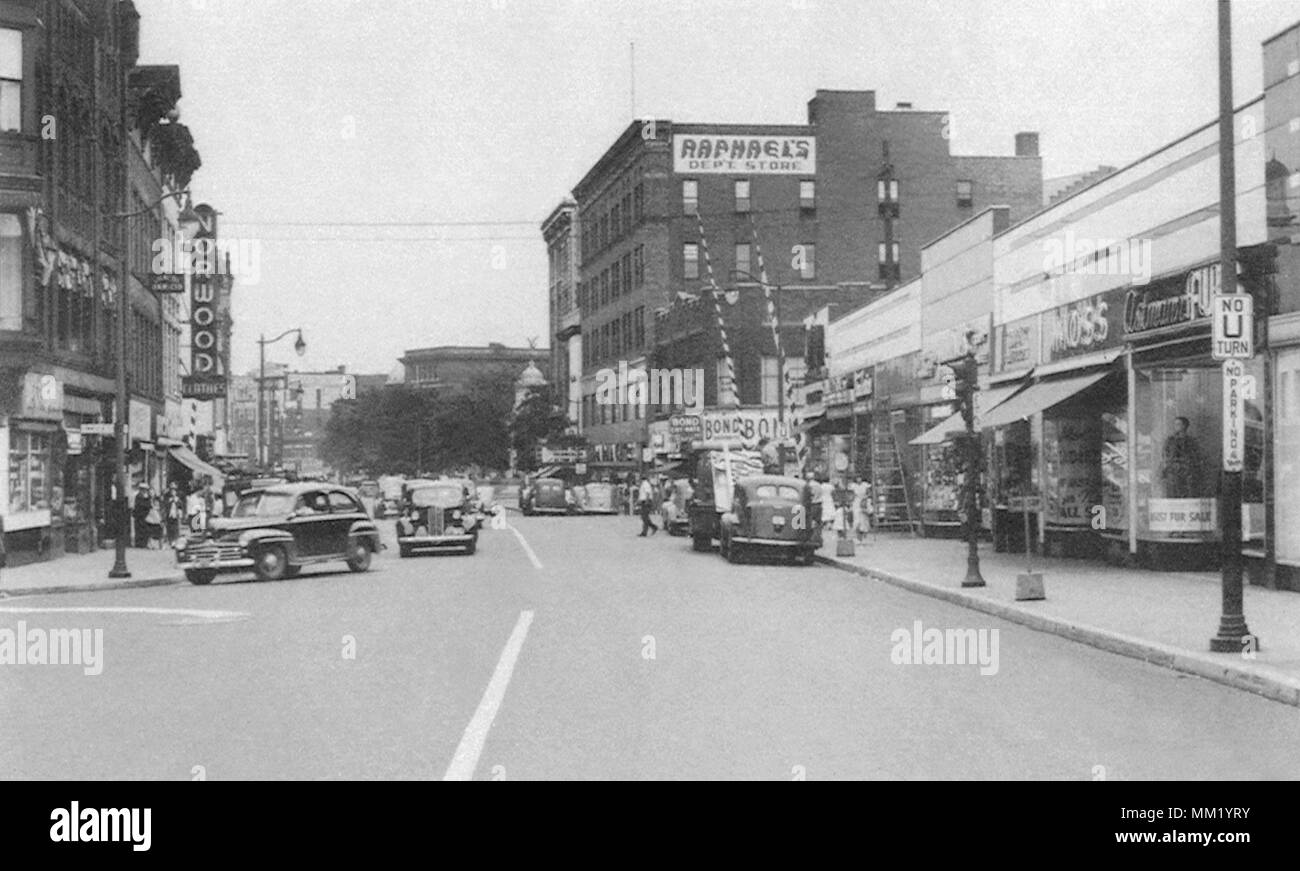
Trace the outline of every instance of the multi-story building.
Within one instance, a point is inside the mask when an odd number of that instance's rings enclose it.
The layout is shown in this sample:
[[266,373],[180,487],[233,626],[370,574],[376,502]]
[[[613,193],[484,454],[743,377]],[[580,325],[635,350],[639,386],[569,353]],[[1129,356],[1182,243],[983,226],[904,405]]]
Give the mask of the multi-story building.
[[[132,473],[157,485],[166,471],[154,436],[174,375],[164,363],[165,349],[175,347],[176,303],[164,301],[151,283],[151,242],[172,237],[177,223],[177,203],[160,197],[185,187],[199,160],[190,136],[173,112],[181,93],[177,68],[133,68],[138,55],[139,16],[131,2],[99,3],[80,0],[11,0],[0,4],[0,417],[0,452],[9,470],[0,480],[0,506],[10,560],[23,561],[90,549],[109,532],[111,500],[116,496],[113,433],[130,438]],[[119,312],[127,311],[125,348],[130,396],[128,419],[113,427]],[[121,280],[129,233],[134,253],[125,288]],[[141,212],[129,220],[117,215]]]
[[582,356],[580,314],[576,297],[578,276],[580,241],[575,220],[576,203],[567,196],[542,224],[542,233],[548,249],[549,332],[552,341],[549,376],[556,393],[556,400],[565,402],[565,413],[576,429],[580,419]]
[[511,348],[499,343],[491,343],[485,347],[445,346],[409,350],[399,359],[404,369],[404,383],[408,386],[439,391],[444,394],[465,391],[477,377],[493,372],[507,373],[512,379],[531,362],[549,359],[548,348]]
[[[990,204],[1007,205],[1016,217],[1038,210],[1042,196],[1042,169],[1036,133],[1017,133],[1015,156],[976,157],[951,154],[947,113],[915,110],[909,104],[878,110],[874,91],[819,91],[808,105],[806,123],[773,125],[688,124],[656,119],[632,123],[574,188],[580,244],[579,294],[582,365],[581,427],[595,447],[596,463],[629,470],[641,462],[650,432],[644,408],[607,406],[597,399],[601,371],[617,367],[644,368],[657,345],[655,312],[699,298],[710,309],[712,288],[740,288],[740,296],[769,295],[756,278],[779,287],[782,334],[831,293],[840,308],[857,306],[919,273],[921,245]],[[722,319],[750,318],[731,327],[744,341],[731,349],[736,383],[724,386],[725,405],[734,408],[736,391],[747,401],[757,397],[773,376],[766,358],[776,356],[769,326],[766,351],[759,345],[769,313],[766,305],[727,307]],[[706,392],[716,400],[718,371],[725,371],[720,340],[701,344],[691,337],[702,357],[694,361],[714,383]],[[797,330],[781,342],[786,356],[802,355]],[[683,362],[682,348],[663,347],[662,356]],[[764,406],[760,413],[778,415],[778,407]]]

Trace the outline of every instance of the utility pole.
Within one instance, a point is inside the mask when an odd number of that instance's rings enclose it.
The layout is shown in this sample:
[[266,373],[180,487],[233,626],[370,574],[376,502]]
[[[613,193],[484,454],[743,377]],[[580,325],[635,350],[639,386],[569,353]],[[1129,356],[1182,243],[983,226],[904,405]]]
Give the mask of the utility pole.
[[[1231,9],[1229,0],[1218,0],[1219,138],[1221,250],[1220,265],[1220,293],[1231,294],[1239,293],[1236,268],[1235,158],[1233,120],[1231,40]],[[1242,472],[1240,468],[1228,469],[1225,456],[1221,477],[1220,498],[1222,521],[1222,611],[1218,632],[1210,642],[1211,652],[1241,653],[1250,634],[1243,611],[1242,520]],[[1224,377],[1223,389],[1228,390],[1228,378]]]

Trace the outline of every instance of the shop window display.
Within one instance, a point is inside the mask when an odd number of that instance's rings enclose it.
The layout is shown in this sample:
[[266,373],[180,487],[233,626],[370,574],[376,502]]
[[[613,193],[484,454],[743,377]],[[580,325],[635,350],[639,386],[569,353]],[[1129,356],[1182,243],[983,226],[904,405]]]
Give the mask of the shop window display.
[[936,520],[955,520],[954,516],[961,508],[963,458],[961,445],[956,441],[950,441],[940,444],[926,446],[925,472],[924,509],[927,513],[931,512],[944,514]]
[[[1200,367],[1170,367],[1143,369],[1137,372],[1135,404],[1137,423],[1136,453],[1138,536],[1150,540],[1218,541],[1220,537],[1220,513],[1218,499],[1222,461],[1222,377],[1220,368]],[[1263,413],[1258,400],[1247,400],[1245,468],[1243,475],[1243,539],[1262,541],[1263,457]],[[1262,364],[1252,360],[1247,369],[1262,384]]]
[[48,435],[19,431],[11,432],[9,459],[9,513],[50,509],[51,481],[49,473],[51,443]]

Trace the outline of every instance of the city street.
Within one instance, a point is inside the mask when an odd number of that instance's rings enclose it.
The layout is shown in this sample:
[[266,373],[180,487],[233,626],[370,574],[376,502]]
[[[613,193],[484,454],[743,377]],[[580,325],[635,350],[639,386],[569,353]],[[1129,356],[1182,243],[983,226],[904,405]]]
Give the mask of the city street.
[[[48,779],[442,779],[1052,779],[1297,778],[1300,764],[1292,744],[1300,719],[1295,708],[1014,625],[824,566],[732,565],[666,534],[637,538],[638,520],[626,517],[522,517],[509,513],[510,529],[484,529],[477,554],[398,558],[391,521],[380,521],[388,545],[365,574],[311,568],[295,579],[264,584],[231,575],[206,588],[189,585],[9,599],[0,602],[0,626],[103,629],[103,671],[92,677],[76,666],[16,666],[0,670],[0,777]],[[979,665],[902,665],[891,662],[892,634],[917,622],[942,629],[998,629],[996,672],[982,676]]]

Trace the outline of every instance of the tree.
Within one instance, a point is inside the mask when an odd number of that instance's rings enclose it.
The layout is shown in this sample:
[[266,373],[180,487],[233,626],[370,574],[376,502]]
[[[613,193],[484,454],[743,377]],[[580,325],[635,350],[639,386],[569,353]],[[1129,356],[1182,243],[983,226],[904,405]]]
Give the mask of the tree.
[[516,452],[516,464],[522,471],[533,471],[536,467],[535,448],[542,444],[553,444],[565,437],[565,431],[572,423],[563,412],[559,410],[554,401],[554,390],[550,384],[543,387],[530,388],[512,415],[510,430],[511,445]]

